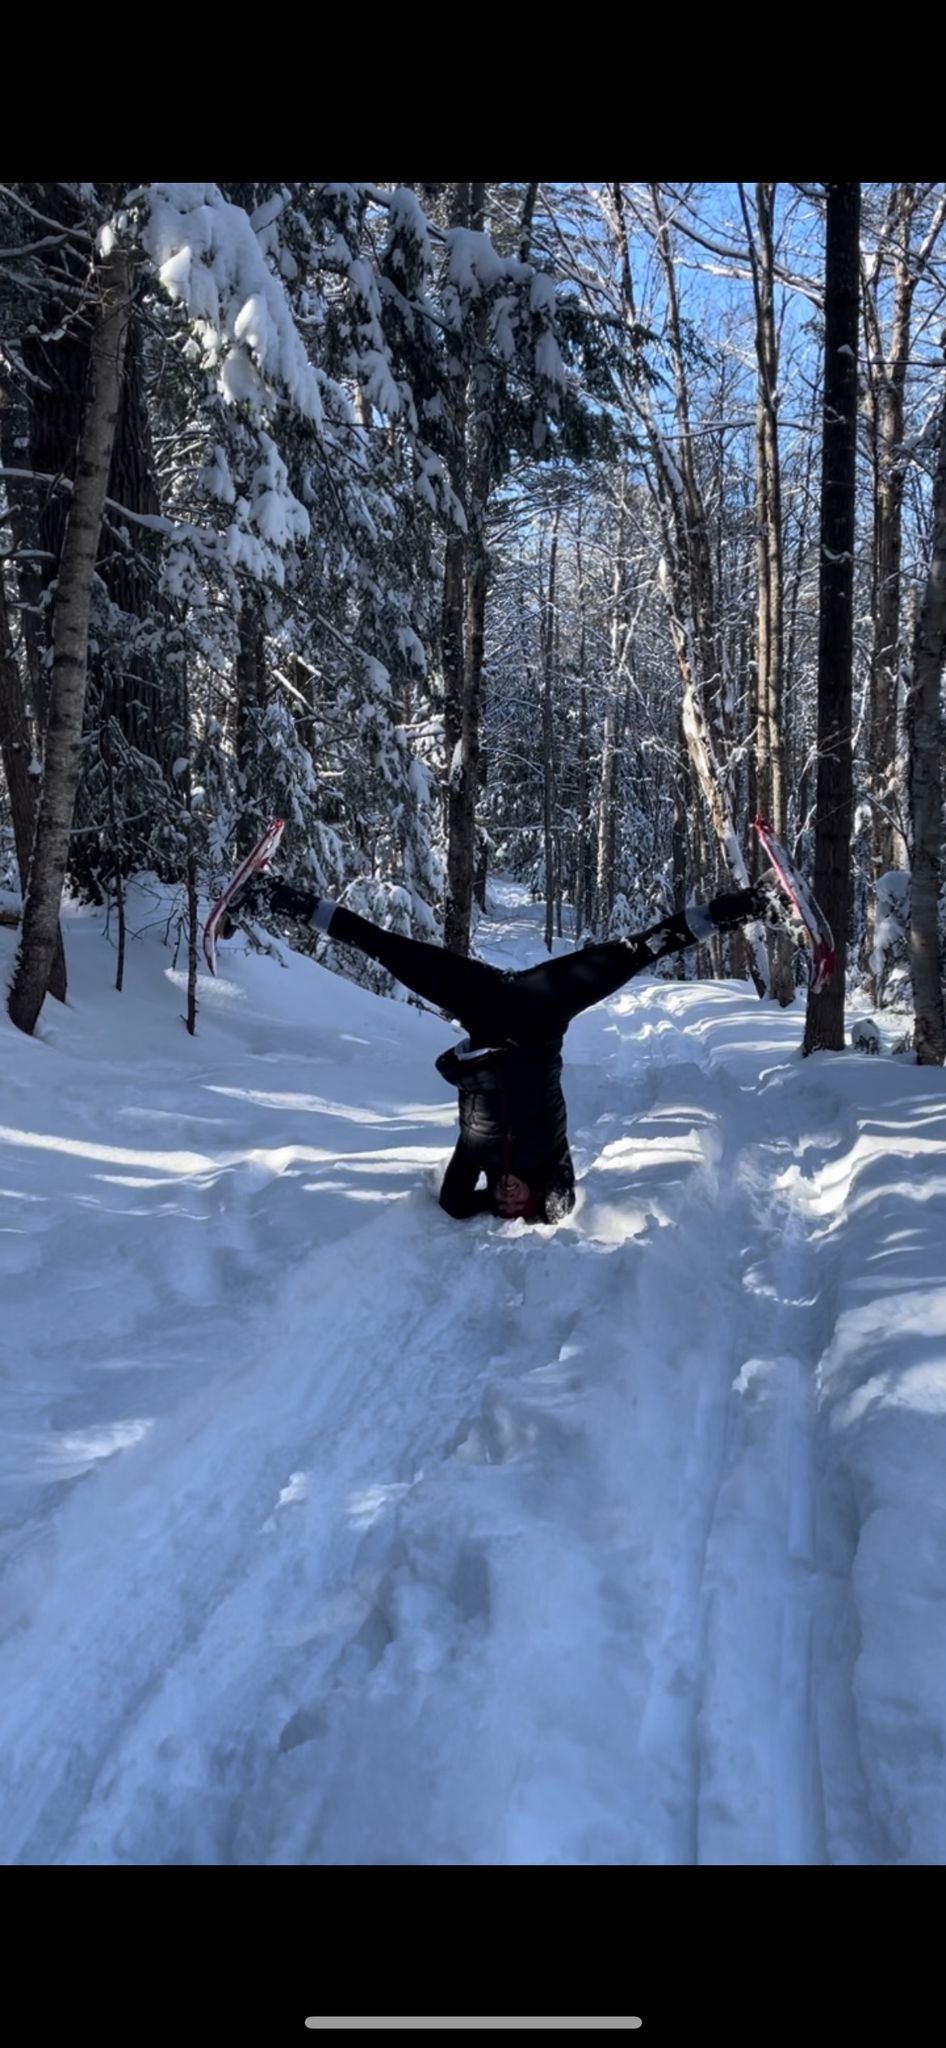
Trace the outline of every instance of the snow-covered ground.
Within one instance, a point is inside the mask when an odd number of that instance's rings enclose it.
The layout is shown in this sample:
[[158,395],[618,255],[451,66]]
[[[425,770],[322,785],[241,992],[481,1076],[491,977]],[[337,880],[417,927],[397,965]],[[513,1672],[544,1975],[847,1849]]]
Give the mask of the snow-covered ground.
[[[286,966],[225,947],[193,1041],[181,1025],[182,990],[157,931],[132,946],[122,997],[94,914],[68,918],[72,1007],[47,1006],[37,1042],[4,1022],[0,1158],[2,1485],[0,1857],[8,1862],[931,1863],[946,1860],[946,1095],[944,1076],[891,1056],[799,1057],[801,1015],[762,1007],[743,985],[638,982],[572,1026],[565,1067],[580,1204],[559,1229],[448,1220],[436,1206],[436,1180],[453,1138],[454,1105],[432,1068],[451,1031],[431,1016],[374,997],[293,955]],[[539,915],[507,883],[479,943],[504,965],[540,957]]]

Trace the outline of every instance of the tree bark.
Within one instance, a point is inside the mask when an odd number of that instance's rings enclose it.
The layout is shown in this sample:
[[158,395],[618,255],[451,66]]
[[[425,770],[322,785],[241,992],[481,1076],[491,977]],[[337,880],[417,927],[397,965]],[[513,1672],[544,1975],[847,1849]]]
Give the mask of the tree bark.
[[[756,801],[753,805],[769,818],[779,839],[786,837],[785,756],[783,722],[784,619],[783,541],[778,416],[779,345],[776,318],[774,220],[776,184],[757,183],[755,195],[758,236],[756,240],[742,186],[740,192],[748,238],[756,317],[757,392],[755,433],[757,568],[757,697],[755,734]],[[791,950],[782,935],[772,934],[769,941],[772,995],[785,1007],[795,998]]]
[[32,749],[28,717],[13,642],[3,576],[0,571],[0,750],[10,803],[15,844],[22,890],[25,894],[35,823],[35,779],[30,772]]
[[616,679],[610,678],[609,682],[602,743],[599,799],[596,840],[594,926],[599,935],[606,934],[613,899],[614,837],[613,823],[617,736],[618,700]]
[[123,989],[126,943],[125,888],[119,849],[119,832],[117,823],[114,790],[114,763],[110,732],[107,726],[103,736],[103,750],[106,768],[108,813],[114,861],[113,883],[118,932],[115,987],[119,994]]
[[605,936],[613,903],[614,881],[614,794],[616,775],[621,674],[626,652],[628,625],[626,542],[626,478],[621,478],[612,578],[610,624],[610,655],[601,756],[598,813],[596,827],[593,925],[599,936]]
[[860,184],[826,186],[825,321],[818,680],[818,768],[814,890],[834,933],[837,963],[831,986],[817,994],[809,989],[803,1050],[844,1050],[844,1015],[853,799],[852,744],[853,565],[857,437]]
[[946,1056],[946,1030],[939,930],[939,902],[943,870],[943,817],[941,681],[946,655],[946,398],[944,394],[934,486],[931,549],[926,587],[916,626],[907,713],[910,742],[910,792],[913,844],[909,954],[915,1013],[914,1045],[918,1064],[942,1065]]
[[589,776],[590,730],[587,667],[586,601],[582,539],[582,500],[579,494],[576,543],[577,598],[579,615],[579,720],[577,774],[577,840],[575,860],[575,886],[574,909],[575,936],[580,938],[592,908],[593,884],[591,868],[591,843],[589,829]]
[[543,825],[545,868],[545,942],[547,951],[551,952],[554,933],[554,919],[557,888],[557,867],[554,842],[554,810],[555,788],[553,693],[556,636],[555,631],[556,575],[559,512],[557,507],[553,519],[543,637]]
[[[449,537],[446,548],[443,634],[445,657],[445,731],[448,759],[447,806],[447,880],[443,941],[449,950],[468,955],[476,863],[476,813],[480,784],[479,755],[487,577],[486,523],[494,460],[491,379],[485,369],[487,314],[485,306],[478,313],[455,381],[452,472],[452,487],[465,502],[467,529],[465,537]],[[483,230],[486,187],[484,182],[456,185],[452,213],[454,223]]]
[[[25,898],[35,827],[36,779],[30,771],[32,750],[29,719],[13,643],[3,579],[0,571],[0,752],[10,803],[21,891]],[[49,991],[58,1001],[65,1001],[67,986],[65,957],[59,923],[49,981]]]
[[459,743],[452,760],[449,793],[449,823],[447,909],[445,920],[445,945],[464,955],[469,953],[470,925],[477,854],[476,812],[480,785],[480,731],[487,571],[484,529],[485,500],[473,508],[469,541],[470,558],[465,578],[464,637],[465,643]]
[[538,192],[538,181],[527,183],[524,191],[520,227],[519,249],[518,253],[520,262],[528,263],[531,252],[531,241],[535,204]]
[[589,811],[589,759],[590,745],[588,688],[582,653],[582,672],[579,685],[579,725],[576,804],[578,817],[575,862],[575,882],[574,915],[576,936],[580,935],[587,923],[593,892],[590,858]]
[[[238,789],[248,798],[254,790],[256,753],[259,728],[259,712],[266,704],[266,679],[263,632],[257,592],[247,584],[243,590],[238,626],[238,642],[235,669],[235,747]],[[237,847],[241,857],[250,850],[258,835],[258,826],[248,802],[243,808],[237,826]]]
[[[87,782],[101,783],[103,766],[96,756],[111,718],[130,747],[157,762],[169,784],[173,762],[186,748],[182,714],[180,658],[168,641],[157,655],[154,627],[168,622],[168,608],[159,591],[160,539],[139,525],[133,526],[130,539],[106,518],[100,536],[96,570],[114,608],[106,629],[96,631],[89,651],[84,769],[79,798],[80,823],[102,823],[99,798],[85,795]],[[57,247],[46,263],[42,329],[35,325],[23,339],[23,357],[32,377],[29,417],[31,465],[40,473],[73,479],[89,367],[90,337],[88,322],[75,318],[74,301],[61,290],[64,269],[75,286],[85,283],[84,261],[68,242]],[[113,443],[107,496],[131,510],[148,515],[161,511],[146,398],[143,324],[133,304],[126,337],[118,417]],[[59,576],[69,497],[57,489],[43,495],[36,537],[47,559],[21,574],[21,589],[35,598]],[[69,874],[95,900],[109,882],[117,852],[85,829],[72,841]],[[34,188],[43,211],[67,225],[84,220],[80,204],[63,187],[49,184]],[[133,834],[126,869],[136,855]],[[24,514],[31,509],[25,494],[21,501]]]
[[[39,487],[26,478],[7,478],[4,483],[4,494],[9,505],[10,527],[15,550],[14,585],[20,601],[20,619],[26,668],[24,696],[28,723],[41,732],[45,716],[46,678],[42,663],[44,644],[41,617],[44,578],[42,573],[40,527],[37,497]],[[5,468],[28,468],[30,453],[27,406],[13,391],[0,392],[0,450]]]
[[880,257],[865,280],[863,307],[868,350],[867,380],[874,463],[873,630],[870,677],[869,766],[871,792],[875,799],[872,818],[874,880],[891,869],[895,859],[894,824],[890,806],[896,803],[898,677],[900,668],[900,619],[902,511],[906,472],[903,456],[904,400],[909,355],[912,305],[918,273],[911,268],[909,243],[915,200],[913,185],[895,185],[890,196],[890,224],[894,231],[893,302],[889,347],[885,346],[881,318],[875,294]]
[[93,274],[98,299],[90,357],[87,393],[53,615],[53,658],[44,770],[20,939],[9,996],[10,1019],[22,1030],[32,1034],[41,1010],[55,954],[59,913],[81,764],[82,728],[88,669],[88,634],[92,589],[120,397],[124,351],[133,290],[132,259],[117,249],[96,264]]
[[[688,683],[683,690],[682,723],[691,762],[700,785],[727,871],[736,889],[748,887],[748,872],[706,720],[701,703],[692,685]],[[750,976],[760,997],[769,993],[769,965],[764,929],[759,923],[753,923],[745,927],[745,942]]]
[[687,898],[687,859],[688,827],[691,795],[688,751],[681,718],[672,777],[672,815],[671,860],[673,910],[676,915],[685,910]]
[[[91,669],[98,721],[103,734],[111,717],[124,737],[135,749],[158,764],[169,786],[173,787],[172,763],[187,751],[181,654],[167,635],[158,656],[152,650],[156,629],[171,624],[168,607],[159,590],[160,542],[157,536],[135,525],[130,547],[105,524],[100,551],[100,572],[111,602],[121,616]],[[109,497],[132,510],[151,516],[161,511],[145,388],[141,317],[133,306],[128,328],[118,420],[110,470]]]
[[[469,948],[469,905],[464,916],[463,857],[459,841],[463,836],[463,811],[459,786],[463,772],[464,703],[466,671],[464,630],[466,535],[456,530],[445,541],[441,625],[441,651],[444,685],[444,728],[446,759],[446,826],[447,848],[444,938],[446,948],[466,955]],[[467,449],[468,362],[459,360],[452,378],[449,463],[452,487],[462,504],[466,499]],[[470,183],[462,180],[453,186],[449,217],[452,226],[470,226]],[[471,843],[468,859],[474,857]]]

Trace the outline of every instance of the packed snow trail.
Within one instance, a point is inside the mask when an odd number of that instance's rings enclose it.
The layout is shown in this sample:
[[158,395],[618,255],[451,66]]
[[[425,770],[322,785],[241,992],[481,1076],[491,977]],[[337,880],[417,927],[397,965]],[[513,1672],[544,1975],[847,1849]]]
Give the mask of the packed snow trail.
[[[639,981],[571,1026],[564,1069],[580,1203],[558,1229],[445,1218],[435,1199],[456,1113],[431,1065],[450,1028],[287,955],[287,967],[225,947],[192,1042],[179,1024],[180,980],[155,936],[131,947],[126,994],[114,995],[97,918],[70,918],[73,1007],[46,1006],[41,1043],[4,1029],[7,1081],[0,1144],[0,1246],[5,1305],[0,1852],[6,1862],[679,1863],[937,1862],[946,1857],[946,1561],[941,1494],[946,1409],[946,1096],[942,1077],[890,1057],[798,1059],[801,1015],[760,1005],[746,986]],[[503,966],[540,957],[538,918],[513,885],[500,885],[482,949]]]

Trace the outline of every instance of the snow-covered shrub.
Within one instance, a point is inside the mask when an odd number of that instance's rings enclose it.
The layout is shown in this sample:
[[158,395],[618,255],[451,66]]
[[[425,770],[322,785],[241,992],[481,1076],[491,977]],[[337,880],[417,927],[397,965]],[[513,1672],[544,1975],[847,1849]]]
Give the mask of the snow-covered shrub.
[[876,981],[878,1002],[889,1001],[890,982],[893,969],[905,961],[907,950],[910,913],[910,875],[908,871],[897,869],[881,875],[876,882],[876,910],[873,945],[870,957],[870,967]]
[[627,937],[633,929],[630,906],[624,892],[619,892],[614,899],[608,923],[608,938],[612,940]]
[[852,1029],[851,1036],[852,1047],[867,1055],[878,1055],[881,1049],[881,1040],[878,1026],[872,1018],[862,1018],[856,1022]]

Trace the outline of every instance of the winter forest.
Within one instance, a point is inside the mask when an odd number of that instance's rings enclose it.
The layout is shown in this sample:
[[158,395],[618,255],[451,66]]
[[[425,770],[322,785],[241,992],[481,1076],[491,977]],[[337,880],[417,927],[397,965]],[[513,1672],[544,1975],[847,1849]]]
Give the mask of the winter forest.
[[[914,1863],[944,1861],[946,1666],[938,1463],[946,1404],[946,1155],[942,681],[946,650],[946,184],[253,184],[0,184],[0,930],[5,996],[0,1258],[8,1325],[0,1548],[9,1654],[0,1854],[5,1862]],[[238,902],[211,975],[201,945],[209,908],[272,819],[285,819],[277,873],[380,928],[510,972],[633,935],[765,876],[755,816],[766,817],[832,926],[836,973],[817,990],[801,928],[747,921],[668,954],[569,1031],[564,1074],[579,1204],[560,1226],[444,1216],[435,1200],[457,1110],[433,1070],[449,1024],[387,968],[326,931]]]
[[[283,857],[318,890],[403,930],[466,953],[495,868],[522,878],[544,906],[544,936],[618,933],[748,873],[744,823],[760,809],[814,871],[816,840],[851,983],[880,1007],[914,987],[919,1060],[945,1055],[935,893],[940,859],[938,684],[942,650],[943,296],[941,187],[852,187],[834,278],[825,273],[826,189],[789,186],[694,187],[457,185],[3,189],[3,751],[8,886],[32,878],[9,1014],[31,1031],[46,989],[63,998],[69,969],[55,925],[63,880],[81,900],[109,906],[123,956],[125,882],[147,871],[178,891],[171,922],[193,961],[200,898],[274,814],[289,821]],[[789,1001],[796,979],[783,945],[767,961],[741,941],[702,949],[693,973],[751,975],[760,991]],[[834,364],[845,421],[827,410],[824,336],[832,316],[845,330]],[[836,1016],[812,1040],[842,1044]],[[818,768],[835,779],[819,815]]]

